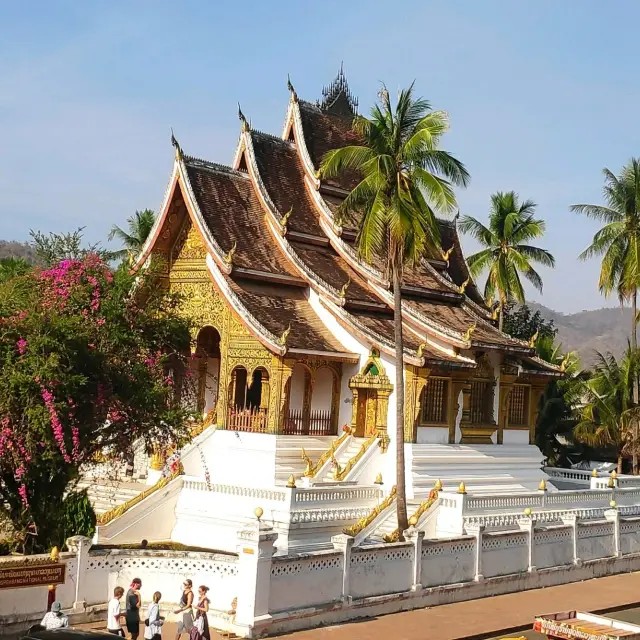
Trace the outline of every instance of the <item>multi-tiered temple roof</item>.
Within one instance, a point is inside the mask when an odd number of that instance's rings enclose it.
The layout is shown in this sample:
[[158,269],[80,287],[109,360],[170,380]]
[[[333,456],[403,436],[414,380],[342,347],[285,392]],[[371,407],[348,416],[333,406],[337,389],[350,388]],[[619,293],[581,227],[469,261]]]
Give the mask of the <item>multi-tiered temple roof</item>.
[[[254,130],[240,111],[241,133],[232,166],[227,167],[185,155],[175,139],[176,157],[171,185],[160,216],[137,264],[141,265],[150,253],[175,244],[175,227],[171,224],[172,207],[180,198],[205,241],[208,265],[214,285],[248,328],[273,354],[311,354],[346,360],[356,358],[339,337],[344,330],[362,342],[392,355],[394,351],[393,296],[382,264],[366,264],[358,254],[356,244],[358,219],[339,225],[334,216],[337,207],[359,179],[353,172],[328,181],[319,180],[316,173],[325,152],[357,141],[351,125],[358,105],[341,70],[336,79],[323,92],[323,99],[315,104],[300,99],[289,81],[290,98],[281,137]],[[498,331],[489,309],[471,280],[454,221],[440,221],[443,256],[425,258],[418,264],[405,269],[403,315],[406,362],[417,366],[436,366],[446,368],[475,368],[475,350],[508,352],[528,373],[554,374],[553,368],[537,359],[530,345]],[[174,185],[180,184],[180,197]]]

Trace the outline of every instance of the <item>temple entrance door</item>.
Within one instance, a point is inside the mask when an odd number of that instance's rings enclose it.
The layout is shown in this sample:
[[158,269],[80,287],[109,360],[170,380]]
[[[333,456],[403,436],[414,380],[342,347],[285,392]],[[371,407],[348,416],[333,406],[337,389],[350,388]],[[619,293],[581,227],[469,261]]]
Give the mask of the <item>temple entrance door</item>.
[[370,437],[375,431],[376,425],[377,393],[372,389],[360,389],[358,393],[357,403],[356,428],[355,437]]

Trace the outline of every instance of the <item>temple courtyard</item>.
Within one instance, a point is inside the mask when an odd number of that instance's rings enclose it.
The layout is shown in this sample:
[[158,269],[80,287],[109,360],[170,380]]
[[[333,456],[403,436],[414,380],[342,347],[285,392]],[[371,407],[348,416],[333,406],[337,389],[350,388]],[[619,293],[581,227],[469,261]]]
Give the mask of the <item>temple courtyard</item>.
[[[545,637],[531,631],[534,617],[540,614],[573,609],[606,614],[613,618],[640,624],[640,573],[636,572],[589,580],[582,582],[482,599],[393,614],[336,626],[331,626],[293,633],[286,636],[292,640],[319,640],[329,637],[333,640],[380,640],[390,638],[398,640],[455,640],[465,638],[499,638],[524,635],[532,640]],[[168,622],[163,629],[163,639],[174,638],[176,623]],[[102,625],[92,624],[82,627],[99,629]],[[223,637],[212,630],[212,640]]]

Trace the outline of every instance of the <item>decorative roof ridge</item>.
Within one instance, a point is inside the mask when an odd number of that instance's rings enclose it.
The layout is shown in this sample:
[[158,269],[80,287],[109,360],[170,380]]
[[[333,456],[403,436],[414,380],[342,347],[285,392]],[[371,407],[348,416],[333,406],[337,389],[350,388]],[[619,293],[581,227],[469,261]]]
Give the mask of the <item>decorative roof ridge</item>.
[[185,164],[194,168],[203,169],[236,177],[240,177],[244,179],[248,177],[246,173],[230,166],[210,161],[192,156],[185,155],[184,160]]
[[208,245],[209,253],[214,256],[217,263],[220,267],[227,275],[231,273],[233,266],[231,260],[232,254],[235,250],[235,246],[230,248],[229,252],[225,253],[218,243],[205,222],[188,175],[187,166],[182,157],[178,162],[178,173],[184,186],[184,198],[189,201],[193,214],[193,220]]
[[291,142],[279,136],[270,133],[255,129],[252,129],[249,133],[266,138],[270,141],[282,144],[291,148],[295,148],[295,145]]

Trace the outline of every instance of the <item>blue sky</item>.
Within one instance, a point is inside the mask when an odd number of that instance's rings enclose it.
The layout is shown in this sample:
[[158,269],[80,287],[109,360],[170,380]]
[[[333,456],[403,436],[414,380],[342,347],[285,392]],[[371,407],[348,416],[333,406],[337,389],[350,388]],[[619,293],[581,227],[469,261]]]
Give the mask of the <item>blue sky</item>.
[[555,272],[543,270],[545,292],[530,297],[565,312],[616,304],[601,298],[597,290],[598,262],[579,263],[575,257],[588,244],[597,226],[568,212],[572,202],[600,202],[603,166],[616,171],[633,155],[640,155],[640,129],[636,123],[640,93],[637,77],[637,28],[640,5],[632,0],[574,2],[489,0],[374,2],[324,0],[320,2],[98,1],[32,1],[0,3],[0,239],[27,240],[29,229],[63,232],[84,225],[89,240],[104,240],[112,223],[122,224],[135,209],[160,206],[171,165],[170,126],[187,153],[229,164],[238,136],[237,101],[256,128],[279,134],[288,101],[286,78],[289,72],[300,96],[314,100],[344,60],[346,74],[363,111],[374,101],[381,80],[392,90],[416,80],[417,91],[451,115],[452,128],[443,145],[465,162],[473,178],[468,189],[458,194],[461,211],[486,220],[489,195],[496,190],[514,190],[538,203],[538,213],[548,221],[548,232],[543,243],[558,258]]

